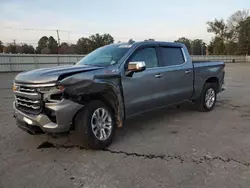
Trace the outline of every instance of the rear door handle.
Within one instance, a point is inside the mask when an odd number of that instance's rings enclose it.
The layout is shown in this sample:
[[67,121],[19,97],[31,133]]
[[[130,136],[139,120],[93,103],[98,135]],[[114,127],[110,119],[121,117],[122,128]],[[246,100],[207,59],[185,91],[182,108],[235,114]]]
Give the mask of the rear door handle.
[[160,74],[157,74],[153,76],[156,78],[160,78],[164,75]]
[[191,70],[187,70],[186,69],[185,74],[187,74],[191,73]]

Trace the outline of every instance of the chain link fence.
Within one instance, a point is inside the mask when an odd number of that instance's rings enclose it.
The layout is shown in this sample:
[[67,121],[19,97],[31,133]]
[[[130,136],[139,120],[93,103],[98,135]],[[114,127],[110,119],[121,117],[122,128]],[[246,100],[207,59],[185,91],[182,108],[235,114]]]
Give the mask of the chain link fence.
[[60,55],[54,54],[50,55],[32,54],[0,54],[0,72],[6,72],[25,71],[40,68],[45,68],[63,65],[71,65],[76,62],[83,58],[86,55]]
[[193,55],[192,58],[193,61],[222,61],[226,63],[241,63],[245,62],[250,61],[250,56],[238,55]]
[[[50,55],[36,54],[0,54],[0,72],[17,72],[30,70],[40,68],[45,68],[63,65],[71,65],[76,62],[83,58],[86,55],[60,55],[54,54]],[[217,55],[193,55],[192,58],[193,61],[222,61],[226,63],[238,63],[249,62],[250,64],[250,56],[229,56],[221,55],[215,56]]]

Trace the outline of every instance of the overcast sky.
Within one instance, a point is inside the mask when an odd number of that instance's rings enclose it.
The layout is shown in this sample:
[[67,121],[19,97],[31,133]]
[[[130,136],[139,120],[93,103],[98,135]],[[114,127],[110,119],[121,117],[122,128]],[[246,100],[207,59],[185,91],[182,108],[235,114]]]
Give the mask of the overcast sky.
[[98,33],[109,33],[114,37],[116,41],[126,41],[131,38],[135,40],[143,40],[147,38],[153,38],[157,40],[172,41],[183,36],[193,39],[200,38],[207,42],[211,39],[212,35],[206,32],[206,22],[215,18],[222,18],[226,19],[234,12],[241,9],[250,9],[250,0],[0,0],[0,40],[6,43],[11,42],[15,39],[17,43],[24,42],[35,45],[40,37],[46,35],[56,37],[56,32],[51,30],[63,30],[59,32],[61,40],[75,43],[79,37],[87,37],[91,34]]

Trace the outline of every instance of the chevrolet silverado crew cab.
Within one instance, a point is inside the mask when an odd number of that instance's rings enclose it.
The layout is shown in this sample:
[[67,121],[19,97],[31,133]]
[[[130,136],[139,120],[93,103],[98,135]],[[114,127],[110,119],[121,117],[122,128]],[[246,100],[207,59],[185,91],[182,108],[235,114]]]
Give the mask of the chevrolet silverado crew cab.
[[83,147],[88,148],[101,149],[107,147],[111,142],[115,132],[116,127],[121,127],[125,119],[130,116],[166,106],[172,105],[186,101],[192,101],[197,104],[200,110],[207,111],[212,110],[215,104],[217,95],[223,89],[224,77],[224,62],[192,62],[191,58],[184,44],[163,42],[148,41],[146,42],[137,42],[132,44],[124,43],[113,44],[98,48],[73,65],[61,66],[50,68],[44,68],[20,73],[15,77],[13,88],[15,99],[13,105],[17,126],[31,134],[50,133],[54,134],[66,132],[69,133],[80,142]]

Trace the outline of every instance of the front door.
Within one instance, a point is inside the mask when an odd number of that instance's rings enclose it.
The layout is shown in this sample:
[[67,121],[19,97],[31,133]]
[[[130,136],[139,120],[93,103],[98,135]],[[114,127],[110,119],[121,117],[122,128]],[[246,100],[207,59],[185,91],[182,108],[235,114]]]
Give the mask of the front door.
[[129,115],[149,110],[154,107],[154,102],[152,99],[154,92],[154,87],[157,83],[159,79],[155,79],[155,75],[158,70],[158,60],[155,47],[153,46],[147,46],[139,49],[134,52],[128,60],[125,65],[126,70],[126,65],[130,62],[144,61],[146,65],[146,70],[139,72],[135,73],[131,76],[122,76],[122,82],[126,114]]

